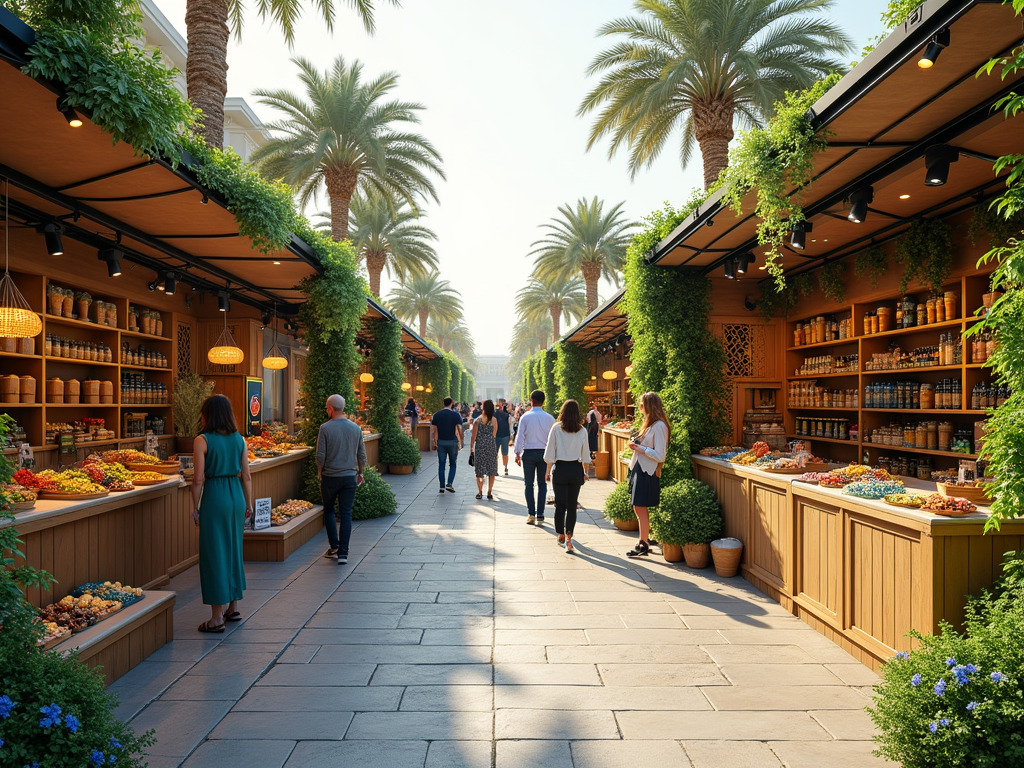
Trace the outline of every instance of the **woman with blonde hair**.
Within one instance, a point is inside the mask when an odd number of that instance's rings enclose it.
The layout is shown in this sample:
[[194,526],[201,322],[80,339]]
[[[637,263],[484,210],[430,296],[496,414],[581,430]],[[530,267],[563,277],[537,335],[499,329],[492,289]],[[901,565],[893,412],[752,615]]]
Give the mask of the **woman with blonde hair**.
[[552,484],[555,501],[555,513],[554,520],[558,543],[563,545],[567,554],[574,554],[572,539],[576,519],[578,500],[581,487],[588,480],[588,465],[591,460],[587,430],[583,427],[579,405],[576,400],[570,399],[564,402],[557,419],[549,431],[544,456],[547,467],[546,480]]
[[639,408],[644,417],[637,439],[628,444],[633,453],[629,465],[629,488],[634,511],[639,522],[639,541],[635,548],[626,554],[631,558],[649,555],[649,519],[648,508],[660,504],[660,476],[670,438],[670,429],[664,405],[659,395],[653,392],[647,392],[641,397]]

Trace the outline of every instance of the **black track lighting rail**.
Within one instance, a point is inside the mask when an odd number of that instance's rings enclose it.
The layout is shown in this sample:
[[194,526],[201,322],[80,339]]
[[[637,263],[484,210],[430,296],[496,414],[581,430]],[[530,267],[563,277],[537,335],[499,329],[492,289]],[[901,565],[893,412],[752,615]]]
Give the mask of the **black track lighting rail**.
[[193,191],[194,187],[183,187],[181,188],[160,192],[135,195],[110,197],[75,197],[75,201],[88,202],[129,202],[167,197]]
[[149,167],[153,164],[154,160],[147,160],[147,161],[128,167],[98,175],[79,181],[57,187],[56,190],[62,192],[119,176]]

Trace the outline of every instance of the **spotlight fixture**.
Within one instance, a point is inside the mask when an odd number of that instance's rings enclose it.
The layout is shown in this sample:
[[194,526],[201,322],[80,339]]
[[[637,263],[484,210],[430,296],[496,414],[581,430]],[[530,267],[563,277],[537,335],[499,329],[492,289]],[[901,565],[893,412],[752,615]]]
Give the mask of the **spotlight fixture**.
[[848,199],[851,204],[850,211],[847,218],[851,222],[860,224],[867,218],[868,206],[873,200],[873,189],[870,185],[856,190],[850,194]]
[[750,265],[756,263],[756,255],[752,252],[747,252],[739,256],[736,270],[738,274],[746,274]]
[[917,63],[919,68],[926,69],[930,69],[934,64],[943,49],[950,45],[950,30],[944,29],[932,37]]
[[792,232],[790,244],[793,249],[798,250],[804,250],[806,246],[806,233],[813,231],[813,226],[811,222],[804,221],[793,223]]
[[271,317],[271,313],[267,311],[263,311],[261,314],[261,324],[265,327],[270,324]]
[[152,292],[156,291],[159,284],[159,277],[151,281],[147,284],[148,290]]
[[47,252],[50,256],[59,256],[64,254],[62,239],[62,228],[60,224],[54,222],[50,222],[37,228],[37,232],[44,235]]
[[751,312],[755,311],[757,308],[757,303],[751,300],[749,296],[745,296],[744,299],[743,306],[746,311]]
[[230,311],[230,303],[227,291],[218,291],[218,311],[222,312],[226,312]]
[[108,276],[112,278],[122,275],[120,262],[124,255],[120,249],[112,247],[100,249],[98,255],[98,259],[107,262]]
[[78,128],[82,126],[83,122],[74,109],[70,106],[62,103],[62,99],[58,96],[57,103],[57,109],[65,118],[69,126],[74,128]]
[[203,193],[201,200],[201,204],[206,205],[209,203],[209,199],[206,193]]
[[957,149],[946,145],[934,145],[927,148],[925,152],[926,177],[925,186],[942,186],[947,182],[951,163],[958,161],[960,153]]
[[176,288],[176,275],[172,272],[168,272],[164,277],[162,289],[167,296],[173,296]]
[[724,270],[724,276],[728,279],[735,279],[736,261],[734,258],[729,258],[731,259],[726,260],[723,266]]

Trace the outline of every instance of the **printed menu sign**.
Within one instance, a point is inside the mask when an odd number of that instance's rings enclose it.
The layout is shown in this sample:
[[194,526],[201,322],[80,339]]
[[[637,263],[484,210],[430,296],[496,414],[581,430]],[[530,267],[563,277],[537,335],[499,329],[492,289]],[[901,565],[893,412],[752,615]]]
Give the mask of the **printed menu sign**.
[[271,519],[272,501],[270,497],[264,498],[256,499],[253,521],[253,530],[261,530],[271,527]]

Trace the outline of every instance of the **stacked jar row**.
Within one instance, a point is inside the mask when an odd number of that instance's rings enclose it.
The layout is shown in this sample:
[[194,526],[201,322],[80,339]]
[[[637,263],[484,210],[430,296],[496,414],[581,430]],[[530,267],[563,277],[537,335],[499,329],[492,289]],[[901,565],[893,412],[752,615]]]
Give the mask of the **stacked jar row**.
[[99,342],[90,342],[71,339],[54,334],[46,334],[44,345],[45,356],[108,363],[112,362],[112,351],[106,344]]
[[857,372],[859,364],[859,355],[855,354],[848,356],[834,357],[830,355],[805,358],[804,362],[796,371],[795,375],[815,375],[848,372]]
[[961,383],[959,379],[944,379],[938,384],[915,382],[892,382],[868,384],[864,389],[865,408],[874,409],[920,409],[924,410],[945,409],[959,409],[963,408]]
[[794,346],[802,346],[831,341],[841,340],[854,337],[851,318],[838,320],[833,316],[819,316],[806,322],[796,324],[794,330]]
[[859,408],[859,397],[856,389],[841,390],[837,389],[833,390],[817,386],[813,380],[805,382],[791,382],[789,388],[788,407],[793,408]]
[[925,480],[931,479],[931,474],[934,468],[931,459],[904,456],[892,457],[879,455],[877,463],[878,468],[887,470],[890,474],[914,477]]
[[952,334],[943,334],[937,346],[918,347],[909,352],[904,352],[897,343],[890,345],[890,349],[883,353],[873,353],[870,360],[865,361],[865,371],[884,371],[926,367],[959,365],[962,361],[962,342]]
[[147,381],[143,375],[139,374],[123,372],[121,383],[121,404],[169,404],[169,397],[167,388],[164,384]]
[[142,345],[133,349],[127,341],[122,344],[121,359],[121,363],[125,365],[135,365],[160,368],[168,368],[168,361],[166,356],[159,352],[149,349]]
[[818,419],[797,417],[795,421],[795,435],[842,440],[856,440],[856,425],[851,428],[847,419]]
[[969,454],[973,452],[973,440],[970,432],[965,427],[954,431],[954,425],[949,422],[928,421],[924,422],[901,424],[893,424],[873,430],[869,438],[870,443],[910,448],[963,453]]

